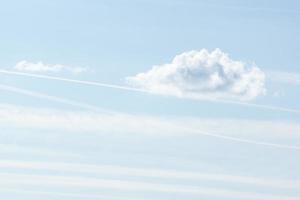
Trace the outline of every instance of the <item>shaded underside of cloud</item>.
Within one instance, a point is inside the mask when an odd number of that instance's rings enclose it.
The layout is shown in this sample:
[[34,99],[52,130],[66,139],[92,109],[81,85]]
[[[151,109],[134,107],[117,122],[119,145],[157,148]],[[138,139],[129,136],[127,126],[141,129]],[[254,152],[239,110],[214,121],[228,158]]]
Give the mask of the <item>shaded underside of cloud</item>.
[[211,52],[203,48],[202,50],[185,52],[179,55],[175,56],[171,63],[154,66],[149,71],[143,72],[131,77],[127,77],[127,80],[130,85],[144,89],[154,93],[169,95],[185,98],[199,98],[203,99],[208,98],[221,98],[237,100],[251,100],[265,93],[265,74],[255,65],[250,66],[240,61],[233,60],[225,53],[218,48]]
[[40,61],[38,62],[31,62],[24,60],[23,60],[19,62],[12,68],[15,70],[25,72],[44,73],[51,73],[68,72],[76,74],[81,73],[87,70],[87,68],[83,67],[75,67],[59,64],[46,64]]

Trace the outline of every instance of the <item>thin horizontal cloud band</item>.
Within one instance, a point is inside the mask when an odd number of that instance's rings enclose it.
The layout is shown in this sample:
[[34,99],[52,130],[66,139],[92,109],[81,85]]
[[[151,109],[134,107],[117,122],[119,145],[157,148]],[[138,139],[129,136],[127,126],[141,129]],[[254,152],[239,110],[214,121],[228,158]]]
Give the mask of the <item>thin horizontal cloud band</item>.
[[107,196],[109,195],[105,195],[95,194],[96,195],[88,194],[83,194],[75,192],[69,193],[70,192],[65,192],[45,191],[41,191],[33,189],[16,189],[4,186],[0,188],[0,192],[11,193],[18,195],[18,194],[22,195],[22,198],[24,198],[24,196],[32,196],[41,195],[45,197],[45,196],[65,197],[82,198],[87,199],[97,199],[116,200],[139,200],[141,199],[131,198],[126,198],[113,195]]
[[174,170],[158,169],[150,168],[139,168],[127,167],[111,165],[97,165],[74,163],[46,162],[29,161],[9,160],[0,160],[0,168],[5,169],[24,169],[45,170],[58,171],[63,172],[73,172],[93,174],[103,174],[107,175],[109,174],[118,175],[123,175],[133,177],[147,177],[167,179],[199,180],[219,181],[224,182],[228,182],[242,184],[246,184],[263,187],[269,187],[285,189],[291,189],[300,190],[300,182],[298,181],[287,180],[269,179],[246,176],[242,176],[222,174],[216,174],[193,172],[182,171]]
[[13,188],[16,186],[25,185],[28,187],[34,187],[37,189],[43,186],[54,186],[62,188],[87,188],[97,190],[101,189],[121,191],[140,192],[138,191],[147,192],[153,192],[175,194],[183,194],[197,196],[225,197],[233,199],[254,200],[279,200],[283,199],[288,200],[297,200],[299,197],[292,196],[264,194],[260,193],[252,192],[240,192],[232,190],[223,189],[217,188],[196,186],[192,186],[173,184],[160,184],[142,181],[131,181],[117,180],[92,178],[88,178],[77,176],[69,176],[71,177],[61,176],[39,175],[19,173],[0,173],[0,186]]

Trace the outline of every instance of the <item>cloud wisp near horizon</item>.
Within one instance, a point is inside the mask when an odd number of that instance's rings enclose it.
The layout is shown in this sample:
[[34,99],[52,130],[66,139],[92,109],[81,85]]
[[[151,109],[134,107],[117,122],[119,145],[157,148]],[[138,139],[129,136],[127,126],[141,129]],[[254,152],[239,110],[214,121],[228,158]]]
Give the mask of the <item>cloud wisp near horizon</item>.
[[26,72],[43,73],[56,73],[69,72],[75,74],[79,74],[87,71],[88,69],[85,67],[73,67],[65,65],[59,64],[46,64],[40,61],[35,63],[27,61],[28,60],[23,60],[19,62],[13,67],[14,70],[22,72]]

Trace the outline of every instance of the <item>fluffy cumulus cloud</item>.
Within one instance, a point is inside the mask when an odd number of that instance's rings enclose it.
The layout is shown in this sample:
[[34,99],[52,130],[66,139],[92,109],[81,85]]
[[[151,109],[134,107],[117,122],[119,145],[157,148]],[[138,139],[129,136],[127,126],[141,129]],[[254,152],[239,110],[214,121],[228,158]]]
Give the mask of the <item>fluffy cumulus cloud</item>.
[[265,93],[265,75],[257,66],[247,66],[244,62],[232,60],[227,54],[218,49],[210,52],[205,49],[198,51],[189,51],[176,56],[171,63],[155,66],[147,72],[140,73],[132,77],[127,78],[128,83],[136,87],[142,88],[151,92],[166,95],[173,95],[185,98],[221,98],[235,100],[251,100]]
[[14,70],[26,72],[45,73],[51,73],[66,72],[70,72],[76,74],[86,71],[86,68],[82,67],[73,67],[59,64],[55,64],[51,65],[52,64],[46,64],[40,61],[35,63],[24,60],[19,62],[13,67],[14,69]]

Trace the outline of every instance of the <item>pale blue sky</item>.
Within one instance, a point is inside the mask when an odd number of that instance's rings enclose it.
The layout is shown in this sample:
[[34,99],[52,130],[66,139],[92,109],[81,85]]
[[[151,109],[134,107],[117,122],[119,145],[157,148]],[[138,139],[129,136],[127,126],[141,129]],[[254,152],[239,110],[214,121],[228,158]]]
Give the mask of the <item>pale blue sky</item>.
[[[100,1],[90,0],[82,1],[34,0],[20,1],[1,1],[0,12],[0,129],[0,197],[11,200],[26,199],[125,199],[159,199],[206,199],[210,200],[243,199],[300,200],[300,105],[299,101],[300,87],[300,38],[300,3],[296,1],[222,1],[164,0]],[[176,55],[193,50],[207,49],[210,53],[218,47],[233,60],[243,62],[248,67],[256,64],[265,75],[265,94],[246,102],[235,99],[233,103],[181,97],[175,95],[146,93],[16,75],[5,74],[2,70],[17,71],[16,64],[25,60],[31,65],[40,61],[46,66],[60,65],[65,69],[57,72],[23,71],[30,73],[130,87],[125,78],[150,70],[152,66],[170,63]],[[84,72],[75,74],[70,72],[77,67],[84,68]]]

